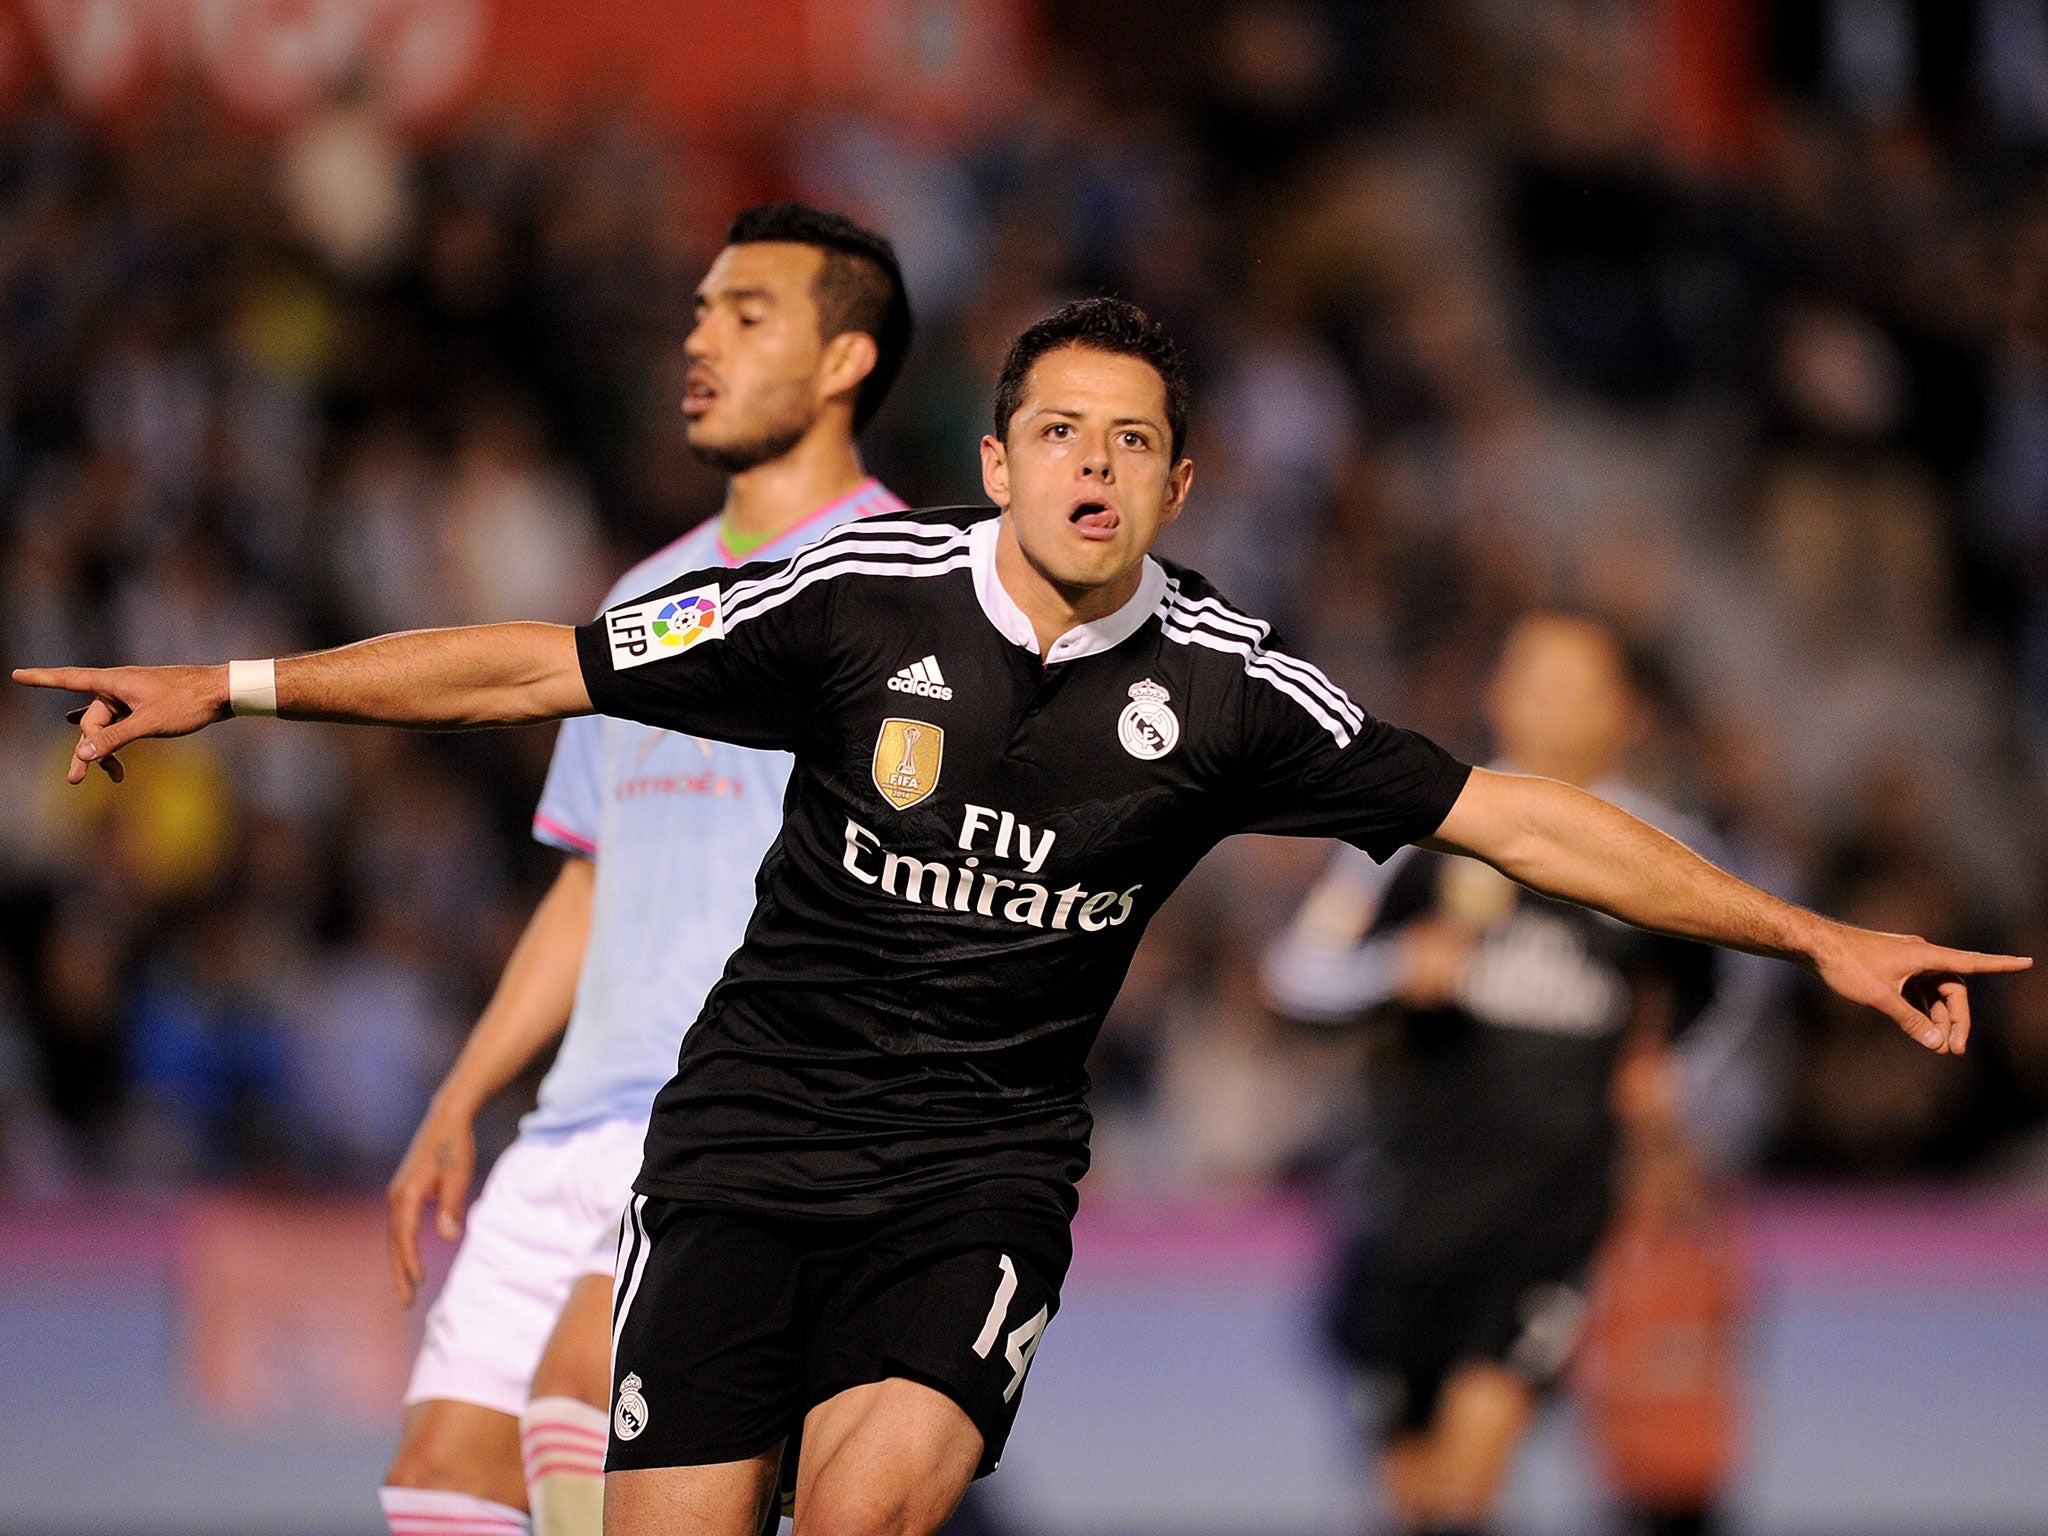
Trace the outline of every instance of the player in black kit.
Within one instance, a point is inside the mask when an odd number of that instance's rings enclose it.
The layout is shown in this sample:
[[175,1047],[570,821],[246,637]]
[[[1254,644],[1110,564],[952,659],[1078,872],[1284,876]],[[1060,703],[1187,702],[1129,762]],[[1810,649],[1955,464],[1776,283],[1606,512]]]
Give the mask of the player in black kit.
[[[1386,1398],[1384,1485],[1404,1531],[1442,1533],[1482,1529],[1541,1392],[1552,1384],[1577,1340],[1587,1271],[1613,1214],[1618,1134],[1614,1078],[1626,1049],[1637,1071],[1657,1069],[1665,1043],[1713,1000],[1717,952],[1534,895],[1477,861],[1406,848],[1381,866],[1343,849],[1267,962],[1268,988],[1281,1011],[1311,1021],[1381,1026],[1369,1076],[1373,1216],[1346,1260],[1338,1300],[1339,1344]],[[1628,653],[1610,629],[1577,614],[1533,613],[1513,627],[1487,692],[1487,712],[1503,767],[1580,785],[1701,847],[1705,836],[1617,778],[1644,714]]]
[[1068,1261],[1067,1223],[1086,1158],[1085,1057],[1145,924],[1182,876],[1222,836],[1249,830],[1343,837],[1380,858],[1415,840],[1485,859],[1518,881],[1642,925],[1797,960],[1939,1051],[1961,1049],[1969,1028],[1962,974],[2027,964],[1839,926],[1746,886],[1625,813],[1561,783],[1469,769],[1424,739],[1373,719],[1195,576],[1147,554],[1188,497],[1187,393],[1170,338],[1132,305],[1094,299],[1028,329],[1007,357],[982,458],[990,508],[878,517],[837,530],[781,566],[699,572],[576,630],[525,623],[392,636],[272,665],[20,670],[17,681],[92,693],[70,779],[139,736],[185,734],[237,711],[439,728],[557,718],[594,709],[796,755],[782,834],[760,869],[757,913],[660,1096],[617,1280],[615,1398],[605,1509],[613,1536],[672,1530],[750,1536],[773,1491],[784,1437],[802,1426],[796,1529],[852,1536],[926,1536],[999,1454]]

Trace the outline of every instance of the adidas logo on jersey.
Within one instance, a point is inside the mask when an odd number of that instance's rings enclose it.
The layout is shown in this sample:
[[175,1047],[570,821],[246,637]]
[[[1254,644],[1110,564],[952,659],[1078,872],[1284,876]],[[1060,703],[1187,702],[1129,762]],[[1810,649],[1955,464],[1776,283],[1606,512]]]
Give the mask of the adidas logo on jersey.
[[950,701],[955,691],[945,683],[936,655],[929,655],[922,660],[900,670],[890,679],[887,686],[893,690],[918,696]]

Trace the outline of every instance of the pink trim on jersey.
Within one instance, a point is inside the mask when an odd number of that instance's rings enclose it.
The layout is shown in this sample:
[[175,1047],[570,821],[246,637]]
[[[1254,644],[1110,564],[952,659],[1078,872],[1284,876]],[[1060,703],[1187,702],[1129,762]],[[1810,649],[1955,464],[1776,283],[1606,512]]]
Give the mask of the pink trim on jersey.
[[537,813],[532,820],[535,831],[547,833],[567,844],[580,853],[595,856],[598,846],[596,842],[577,833],[551,818]]
[[386,1515],[393,1536],[524,1536],[530,1526],[525,1518],[496,1518],[488,1515],[466,1513],[456,1514],[393,1512]]
[[876,504],[861,515],[907,510],[908,506],[871,476],[865,479],[852,491],[801,519],[747,556],[733,554],[724,540],[722,526],[717,539],[717,551],[726,565],[737,566],[758,557],[760,550],[784,543],[800,530],[870,497],[876,498]]

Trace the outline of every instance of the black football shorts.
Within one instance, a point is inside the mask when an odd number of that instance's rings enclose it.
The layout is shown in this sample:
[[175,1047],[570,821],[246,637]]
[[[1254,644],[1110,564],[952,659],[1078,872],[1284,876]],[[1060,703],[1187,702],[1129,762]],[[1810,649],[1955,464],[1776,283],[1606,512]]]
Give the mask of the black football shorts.
[[796,1434],[808,1409],[851,1387],[899,1376],[927,1385],[960,1405],[985,1443],[977,1477],[994,1470],[1002,1455],[1042,1333],[1056,1311],[1069,1250],[1042,1220],[1022,1219],[1007,1239],[999,1209],[925,1209],[855,1222],[760,1217],[636,1195],[628,1214],[615,1290],[613,1411],[606,1470],[716,1464],[755,1457]]
[[1420,1431],[1433,1421],[1445,1380],[1462,1366],[1489,1363],[1506,1368],[1540,1392],[1555,1384],[1577,1342],[1584,1306],[1585,1277],[1597,1245],[1597,1234],[1503,1233],[1485,1246],[1427,1263],[1404,1262],[1392,1254],[1383,1234],[1359,1240],[1344,1254],[1331,1299],[1333,1328],[1340,1351],[1387,1395],[1388,1432]]

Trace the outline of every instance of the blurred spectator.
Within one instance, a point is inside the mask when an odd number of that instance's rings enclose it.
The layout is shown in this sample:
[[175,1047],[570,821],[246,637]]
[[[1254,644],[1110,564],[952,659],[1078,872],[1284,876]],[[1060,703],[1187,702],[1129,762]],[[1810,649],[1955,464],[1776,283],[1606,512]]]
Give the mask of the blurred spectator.
[[596,561],[596,532],[588,496],[574,473],[546,458],[538,421],[515,401],[488,395],[475,400],[461,424],[440,515],[439,550],[443,588],[453,623],[472,624],[528,619],[577,622],[594,608],[605,584]]
[[300,1155],[331,1178],[381,1188],[404,1150],[459,1041],[462,1021],[453,1013],[432,948],[403,905],[378,900],[363,918],[359,943],[319,963],[300,962],[285,999],[282,1099]]
[[219,1177],[241,1169],[289,1166],[291,1147],[286,1105],[284,1024],[271,989],[286,937],[260,914],[220,900],[210,904],[177,932],[171,946],[142,968],[128,1048],[148,1137],[136,1155],[136,1169],[156,1178],[183,1173]]

